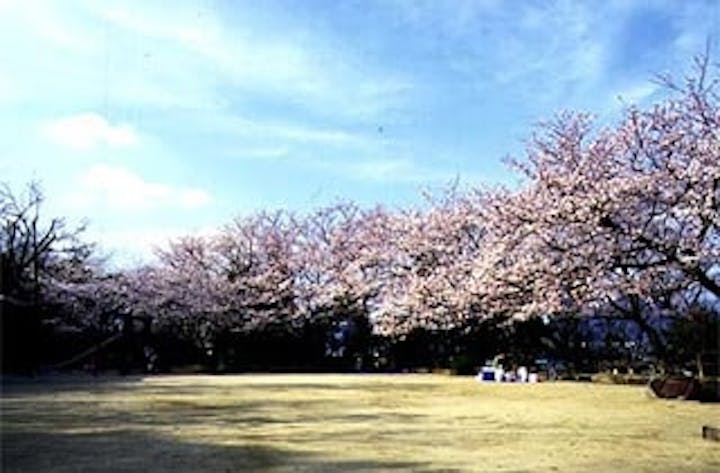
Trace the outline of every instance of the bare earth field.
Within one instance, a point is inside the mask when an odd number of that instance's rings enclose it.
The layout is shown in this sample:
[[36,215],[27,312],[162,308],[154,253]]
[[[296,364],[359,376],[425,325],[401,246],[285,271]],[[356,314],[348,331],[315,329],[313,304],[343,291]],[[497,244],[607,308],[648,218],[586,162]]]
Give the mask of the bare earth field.
[[384,471],[443,472],[477,471],[488,472],[673,472],[692,473],[720,471],[720,443],[701,439],[702,424],[720,425],[720,406],[678,401],[663,401],[647,397],[644,388],[570,383],[552,383],[532,385],[480,385],[470,378],[423,375],[252,375],[244,376],[163,376],[143,378],[68,378],[5,382],[2,397],[2,472],[349,472]]

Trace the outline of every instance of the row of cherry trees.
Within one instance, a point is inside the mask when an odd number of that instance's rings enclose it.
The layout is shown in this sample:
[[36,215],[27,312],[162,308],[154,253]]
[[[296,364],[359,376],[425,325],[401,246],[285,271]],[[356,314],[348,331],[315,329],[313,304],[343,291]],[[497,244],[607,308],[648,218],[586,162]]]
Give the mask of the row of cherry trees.
[[[483,324],[532,318],[586,315],[626,318],[639,324],[660,354],[666,344],[656,319],[686,319],[699,306],[712,311],[720,298],[720,111],[715,77],[705,61],[698,61],[698,73],[679,85],[666,81],[671,97],[648,109],[629,108],[616,126],[597,130],[588,115],[567,113],[544,125],[529,143],[526,157],[511,162],[522,181],[516,189],[453,189],[429,199],[422,208],[390,211],[381,207],[368,209],[346,202],[300,216],[285,212],[261,213],[237,219],[209,236],[180,238],[159,249],[157,263],[109,275],[87,258],[56,258],[52,270],[30,279],[42,287],[46,302],[67,323],[111,331],[119,313],[144,317],[158,330],[169,330],[209,348],[226,333],[253,333],[265,330],[300,331],[310,323],[331,323],[351,314],[362,314],[375,334],[395,337],[420,329],[435,331],[471,330]],[[11,258],[16,245],[7,243],[3,258]]]

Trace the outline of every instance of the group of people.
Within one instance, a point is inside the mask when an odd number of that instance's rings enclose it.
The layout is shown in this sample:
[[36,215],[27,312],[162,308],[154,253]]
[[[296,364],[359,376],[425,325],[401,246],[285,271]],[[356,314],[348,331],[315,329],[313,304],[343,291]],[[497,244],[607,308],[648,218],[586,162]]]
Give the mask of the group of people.
[[539,381],[537,373],[531,373],[526,366],[519,366],[514,369],[504,370],[504,354],[498,354],[493,360],[490,366],[484,366],[481,371],[477,376],[478,381],[485,382],[493,381],[496,382],[506,382],[535,383]]

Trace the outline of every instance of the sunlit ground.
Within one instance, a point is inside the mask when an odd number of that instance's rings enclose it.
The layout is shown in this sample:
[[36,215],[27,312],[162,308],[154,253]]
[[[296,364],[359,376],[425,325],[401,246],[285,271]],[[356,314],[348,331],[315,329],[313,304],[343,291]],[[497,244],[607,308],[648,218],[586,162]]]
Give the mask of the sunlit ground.
[[176,376],[139,379],[57,379],[49,383],[38,380],[5,384],[2,399],[2,472],[123,472],[127,471],[314,472],[412,471],[417,472],[482,471],[525,472],[720,472],[720,443],[701,439],[702,424],[720,424],[720,406],[693,402],[663,401],[647,397],[644,388],[567,383],[528,385],[480,385],[470,378],[423,375],[256,375],[250,376]]

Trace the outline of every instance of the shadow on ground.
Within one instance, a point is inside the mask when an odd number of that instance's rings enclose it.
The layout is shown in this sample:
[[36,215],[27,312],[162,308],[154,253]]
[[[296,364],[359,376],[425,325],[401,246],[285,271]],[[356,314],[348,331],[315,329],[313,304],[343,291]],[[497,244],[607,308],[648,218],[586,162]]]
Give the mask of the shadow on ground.
[[[66,433],[28,432],[2,433],[2,471],[6,473],[49,472],[107,472],[111,473],[151,471],[156,472],[224,472],[364,472],[390,470],[435,473],[456,471],[432,469],[429,465],[413,462],[391,461],[334,461],[326,459],[322,455],[305,453],[258,445],[211,445],[187,442],[148,434],[139,430],[119,430],[109,432],[73,434]],[[327,452],[329,457],[336,452]]]

